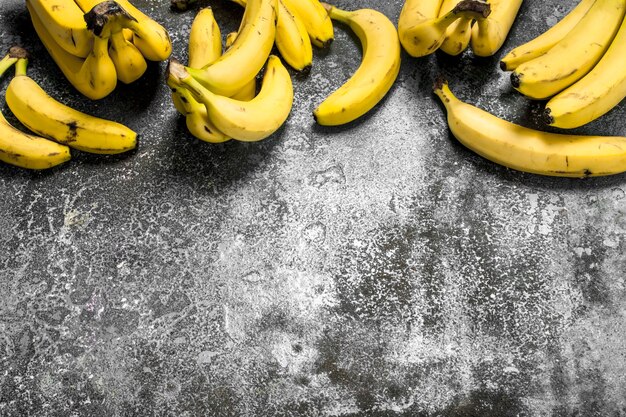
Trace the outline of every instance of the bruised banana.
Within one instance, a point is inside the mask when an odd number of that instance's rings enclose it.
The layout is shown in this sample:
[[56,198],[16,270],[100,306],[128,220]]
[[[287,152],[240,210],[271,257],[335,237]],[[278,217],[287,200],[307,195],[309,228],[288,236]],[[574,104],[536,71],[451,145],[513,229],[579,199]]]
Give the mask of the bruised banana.
[[[449,26],[446,31],[445,38],[440,47],[440,49],[449,55],[456,56],[466,50],[469,45],[471,38],[471,30],[473,19],[463,17],[460,18]],[[440,11],[439,16],[443,16],[454,8],[461,0],[444,0]]]
[[87,115],[71,108],[57,101],[47,94],[34,80],[26,75],[27,59],[19,59],[16,64],[16,75],[11,81],[6,91],[6,101],[9,108],[21,123],[37,134],[82,151],[100,154],[116,154],[136,148],[136,133],[125,126],[118,123]]
[[463,145],[492,162],[517,170],[542,175],[580,178],[584,177],[612,175],[626,171],[626,137],[579,136],[548,133],[530,129],[508,122],[472,105],[462,102],[453,95],[445,81],[440,80],[435,84],[434,91],[446,108],[448,125],[454,135]]
[[314,116],[317,122],[322,125],[341,125],[352,121],[363,115],[373,108],[388,92],[398,76],[400,65],[401,48],[395,26],[386,16],[379,12],[371,9],[363,9],[350,12],[341,10],[333,6],[325,5],[328,9],[330,17],[349,26],[360,39],[363,49],[363,56],[360,66],[350,79],[321,103],[314,111]]
[[486,57],[494,55],[500,49],[504,43],[514,22],[520,8],[523,0],[489,0],[492,12],[488,18],[482,20],[478,20],[472,29],[471,46],[473,53],[477,56]]
[[225,96],[232,96],[238,92],[254,79],[265,63],[274,43],[276,28],[276,12],[277,0],[249,0],[246,8],[258,9],[249,19],[239,33],[233,45],[218,59],[212,64],[201,69],[187,68],[187,72],[213,93]]
[[328,48],[334,39],[334,30],[332,22],[326,10],[322,5],[319,0],[282,0],[288,11],[303,23],[313,45],[319,48]]
[[79,57],[86,58],[90,53],[93,46],[93,33],[87,30],[84,18],[85,12],[76,4],[74,0],[25,0],[31,14],[36,14],[39,19],[45,26],[52,40],[67,53]]
[[93,49],[85,59],[74,56],[59,46],[47,30],[45,25],[27,2],[26,6],[29,11],[32,23],[38,36],[47,50],[68,80],[80,93],[93,100],[100,99],[111,93],[117,85],[117,75],[115,66],[109,55],[108,48],[109,39],[94,35]]
[[626,68],[623,61],[626,54],[626,20],[624,20],[610,47],[590,73],[567,89],[555,96],[547,103],[545,111],[545,120],[549,125],[561,128],[575,128],[588,123],[607,113],[626,97]]
[[174,60],[170,60],[168,83],[171,87],[183,86],[191,92],[195,99],[206,106],[208,116],[221,132],[235,139],[242,141],[257,141],[268,137],[281,127],[289,116],[293,102],[293,87],[289,73],[277,56],[271,55],[268,60],[260,92],[255,98],[248,102],[241,101],[218,95],[205,88],[193,77],[186,70],[184,66]]
[[[172,46],[170,38],[167,31],[164,27],[131,4],[128,0],[115,0],[133,19],[126,19],[125,26],[133,32],[133,43],[141,52],[145,59],[152,61],[163,61],[168,59],[172,51]],[[85,13],[86,13],[103,0],[74,0]]]
[[405,7],[401,13],[398,23],[398,30],[400,41],[405,50],[413,57],[420,57],[428,55],[435,52],[441,45],[444,42],[447,28],[456,21],[461,18],[483,20],[490,14],[490,5],[481,1],[475,0],[462,0],[450,11],[441,17],[427,18],[423,18],[421,14],[409,13],[413,8],[410,2],[405,3]]
[[521,65],[511,74],[512,85],[523,94],[534,99],[546,99],[560,92],[575,83],[590,71],[600,60],[612,42],[623,20],[626,10],[626,0],[596,0],[582,19],[567,35],[545,54]]
[[560,41],[567,36],[572,29],[577,25],[596,0],[581,0],[579,4],[569,12],[566,16],[544,33],[530,41],[512,50],[501,60],[500,65],[501,69],[505,71],[510,71],[514,70],[520,65],[546,53]]
[[[23,168],[30,169],[39,170],[51,168],[67,161],[71,158],[70,151],[68,147],[41,137],[27,134],[9,124],[0,111],[0,160],[6,163]],[[17,62],[19,58],[26,58],[23,49],[19,48],[11,48],[10,52],[4,58],[0,60],[0,77],[8,69]]]

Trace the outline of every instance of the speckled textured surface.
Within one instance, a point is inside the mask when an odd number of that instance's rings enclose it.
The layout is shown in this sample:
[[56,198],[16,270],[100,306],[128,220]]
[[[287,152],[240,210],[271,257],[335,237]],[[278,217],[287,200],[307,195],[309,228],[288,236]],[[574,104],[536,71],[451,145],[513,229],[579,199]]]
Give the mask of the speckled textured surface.
[[[170,100],[163,81],[164,63],[151,65],[144,78],[98,102],[89,102],[72,90],[34,36],[22,0],[0,1],[0,50],[20,43],[33,52],[30,74],[53,96],[82,110],[124,122],[141,133],[140,148],[123,157],[98,157],[75,152],[73,161],[49,172],[33,173],[0,165],[0,416],[348,416],[487,417],[530,416],[626,417],[626,285],[626,205],[624,176],[583,180],[564,180],[517,173],[495,165],[467,151],[448,134],[443,110],[429,90],[436,73],[446,74],[457,96],[513,121],[532,127],[541,104],[529,102],[514,92],[496,64],[503,51],[533,37],[558,20],[575,2],[527,0],[502,52],[492,59],[450,58],[440,53],[424,59],[404,58],[398,82],[381,105],[365,119],[340,129],[314,126],[311,110],[358,66],[359,48],[341,26],[329,54],[318,53],[310,77],[295,80],[295,108],[285,127],[264,143],[209,145],[189,137]],[[176,57],[186,60],[186,40],[194,12],[171,13],[166,0],[134,2],[170,29]],[[626,135],[624,105],[579,132]],[[211,1],[224,33],[235,29],[242,10],[227,1]],[[396,22],[401,6],[400,0],[339,1],[337,6],[376,7]],[[10,121],[17,122],[2,100],[2,110]]]

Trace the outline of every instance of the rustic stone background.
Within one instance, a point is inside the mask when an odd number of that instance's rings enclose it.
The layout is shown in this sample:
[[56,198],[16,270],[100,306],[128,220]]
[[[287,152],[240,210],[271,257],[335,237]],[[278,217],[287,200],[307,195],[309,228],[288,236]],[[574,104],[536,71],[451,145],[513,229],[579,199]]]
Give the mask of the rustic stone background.
[[[386,99],[364,119],[342,128],[318,128],[310,111],[358,67],[359,47],[344,27],[336,26],[336,40],[328,53],[317,52],[311,75],[295,79],[295,107],[285,127],[263,143],[210,145],[191,138],[172,105],[163,78],[165,63],[152,64],[142,79],[97,102],[89,102],[70,87],[34,35],[22,0],[1,0],[0,5],[0,51],[19,43],[33,52],[30,74],[52,95],[75,108],[125,123],[141,133],[139,150],[127,156],[105,157],[76,153],[72,162],[49,172],[35,173],[0,165],[0,416],[356,416],[479,417],[528,416],[626,417],[625,274],[626,206],[624,176],[583,180],[554,179],[513,172],[482,159],[459,145],[448,132],[443,111],[429,88],[437,73],[446,74],[457,96],[508,119],[536,128],[541,103],[531,103],[515,92],[496,64],[505,51],[535,36],[560,19],[576,2],[526,0],[504,50],[492,59],[476,59],[469,52],[455,59],[441,53],[422,59],[404,58],[399,80]],[[170,29],[176,57],[185,61],[187,35],[195,12],[171,13],[166,0],[138,0],[134,2]],[[626,135],[625,108],[621,107],[578,132]],[[237,27],[242,10],[227,1],[203,1],[213,6],[224,35]],[[336,4],[347,8],[375,7],[397,22],[401,0],[341,1]],[[18,124],[2,100],[2,110],[9,120]]]

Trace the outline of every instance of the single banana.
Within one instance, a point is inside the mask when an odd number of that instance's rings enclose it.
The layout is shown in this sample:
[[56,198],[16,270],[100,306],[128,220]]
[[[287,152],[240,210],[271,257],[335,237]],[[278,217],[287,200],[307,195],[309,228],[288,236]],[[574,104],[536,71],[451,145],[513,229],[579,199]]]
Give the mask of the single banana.
[[[163,61],[168,59],[172,51],[172,44],[168,32],[164,27],[131,4],[128,0],[115,0],[133,19],[126,19],[125,26],[133,32],[133,43],[141,52],[144,57],[151,61]],[[74,0],[85,13],[86,13],[103,0]]]
[[512,50],[501,60],[500,64],[502,71],[510,71],[514,70],[520,65],[546,53],[560,41],[568,35],[568,34],[579,22],[596,0],[581,0],[579,4],[575,7],[562,19],[548,30],[532,40]]
[[250,19],[239,33],[232,47],[228,50],[214,63],[201,69],[187,68],[187,72],[215,94],[227,96],[232,96],[238,92],[254,79],[263,66],[272,49],[274,43],[276,27],[276,12],[277,0],[249,0],[245,8],[258,8],[257,12]]
[[523,94],[534,99],[546,99],[556,94],[575,83],[590,71],[603,56],[613,40],[623,20],[626,10],[626,0],[597,0],[570,33],[545,54],[521,65],[511,74],[511,81],[514,87]]
[[93,49],[85,59],[77,57],[67,52],[57,44],[37,15],[31,8],[29,2],[26,5],[30,13],[31,20],[38,36],[47,50],[70,83],[81,93],[87,97],[94,100],[105,97],[113,91],[117,84],[117,75],[115,66],[108,53],[108,39],[95,35]]
[[188,65],[193,68],[201,68],[211,64],[222,55],[221,33],[211,8],[207,7],[200,10],[196,15],[191,26],[189,38],[188,53],[189,57],[188,61]]
[[489,0],[492,12],[488,18],[479,21],[472,27],[471,46],[473,51],[476,56],[486,57],[494,55],[503,45],[514,22],[523,0]]
[[208,117],[206,106],[198,102],[186,88],[180,87],[172,87],[172,94],[180,100],[181,104],[185,110],[186,126],[190,133],[195,137],[206,142],[213,143],[222,143],[232,139],[220,131]]
[[[253,99],[256,95],[256,77],[249,82],[238,92],[231,96],[232,99],[243,101],[249,101]],[[225,45],[226,49],[229,49],[232,45],[237,37],[238,33],[236,32],[231,32],[226,36]]]
[[325,5],[329,10],[330,17],[349,26],[360,39],[363,50],[363,56],[360,66],[350,79],[321,103],[314,111],[314,116],[317,122],[322,125],[341,125],[352,121],[363,115],[373,108],[388,92],[397,78],[400,67],[401,48],[395,26],[385,15],[372,9],[362,9],[350,12],[341,10],[333,6]]
[[71,108],[59,102],[47,94],[34,80],[27,76],[26,71],[27,59],[19,59],[16,64],[16,75],[11,81],[6,91],[6,103],[15,116],[29,129],[37,134],[82,151],[101,154],[116,154],[136,148],[136,133],[130,129],[118,123],[87,115]]
[[126,39],[123,32],[120,27],[120,30],[113,32],[110,37],[109,54],[114,64],[118,80],[126,84],[129,84],[139,79],[145,72],[147,68],[147,62],[141,53],[134,44]]
[[584,136],[567,135],[548,133],[526,128],[501,119],[483,110],[459,100],[453,95],[445,81],[438,80],[433,91],[438,95],[447,111],[447,122],[454,136],[465,146],[488,160],[516,170],[549,176],[578,177],[602,176],[616,174],[626,171],[626,137]]
[[602,116],[621,102],[626,96],[626,68],[623,61],[626,54],[626,19],[625,19],[611,45],[602,58],[590,73],[570,87],[554,97],[547,103],[545,111],[545,120],[552,126],[563,128],[575,128],[588,123]]
[[398,23],[398,30],[400,41],[405,50],[413,57],[420,57],[428,55],[435,52],[445,40],[446,32],[449,26],[460,18],[475,19],[483,19],[490,15],[490,5],[478,0],[462,0],[451,10],[441,17],[427,18],[422,17],[423,15],[408,11],[414,10],[412,3],[408,1],[402,11]]
[[242,141],[257,141],[268,137],[281,127],[289,116],[293,102],[293,87],[289,73],[277,56],[271,55],[268,60],[260,92],[253,100],[246,102],[218,95],[205,88],[193,77],[186,70],[184,66],[174,60],[170,60],[168,83],[171,87],[183,86],[189,90],[197,100],[206,106],[209,119],[216,125],[219,130],[230,137]]
[[[466,50],[469,45],[471,38],[471,29],[473,20],[468,18],[461,18],[454,22],[447,28],[444,41],[441,45],[440,49],[449,55],[456,56]],[[461,0],[444,0],[439,13],[440,17],[452,10]]]
[[[58,165],[67,161],[71,158],[70,152],[68,147],[41,137],[27,134],[9,124],[0,111],[0,160],[6,163],[23,168],[39,170],[50,168]],[[23,49],[19,48],[11,48],[10,52],[0,61],[0,76],[4,74],[9,68],[17,62],[19,57],[23,58],[26,56]]]
[[284,4],[291,14],[298,18],[303,22],[312,44],[319,48],[328,48],[334,39],[334,30],[332,22],[325,9],[322,5],[319,0],[282,0]]
[[73,0],[25,0],[31,14],[35,13],[41,22],[43,22],[51,38],[67,53],[75,56],[84,58],[88,56],[92,49],[93,45],[93,34],[88,30],[83,16],[85,12],[79,8]]

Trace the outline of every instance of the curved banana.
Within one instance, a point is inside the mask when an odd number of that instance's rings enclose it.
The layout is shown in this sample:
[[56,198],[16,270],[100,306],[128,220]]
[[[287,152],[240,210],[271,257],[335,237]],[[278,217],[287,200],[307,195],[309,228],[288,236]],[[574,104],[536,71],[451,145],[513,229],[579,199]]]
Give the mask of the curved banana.
[[441,17],[427,18],[422,13],[416,13],[413,4],[408,0],[400,15],[398,23],[398,32],[401,44],[410,56],[416,57],[420,57],[428,55],[435,52],[441,45],[444,41],[448,27],[460,18],[475,19],[483,19],[488,16],[490,12],[490,8],[489,4],[476,0],[462,0],[451,10]]
[[579,22],[596,0],[581,0],[579,4],[570,11],[566,16],[544,33],[530,41],[511,50],[500,62],[501,69],[505,71],[510,71],[514,70],[520,65],[544,54],[560,41],[568,35],[568,34]]
[[[256,77],[249,82],[238,92],[231,96],[232,99],[243,101],[249,101],[253,99],[256,95]],[[231,32],[226,36],[225,45],[226,49],[229,49],[232,45],[237,37],[238,33],[236,32]]]
[[472,27],[471,46],[474,54],[478,56],[485,57],[494,55],[503,45],[514,22],[523,0],[489,0],[492,12],[490,16],[484,20],[480,20]]
[[320,48],[328,48],[334,39],[334,30],[332,22],[326,10],[318,0],[282,0],[289,12],[301,21],[304,25],[313,45]]
[[147,64],[145,59],[141,53],[132,42],[126,39],[121,29],[112,33],[110,37],[109,54],[114,64],[118,80],[126,84],[129,84],[139,79],[144,74],[147,69]]
[[592,69],[602,57],[610,45],[618,30],[626,12],[626,0],[596,0],[589,10],[569,34],[545,54],[521,65],[511,74],[511,81],[514,87],[523,94],[534,99],[544,99],[552,96],[570,86],[580,79]]
[[85,59],[79,58],[67,52],[57,44],[37,15],[31,8],[30,4],[26,3],[31,19],[38,36],[47,50],[70,83],[80,92],[87,97],[95,100],[105,97],[113,91],[117,84],[117,75],[115,66],[108,53],[108,39],[94,35],[94,45],[92,50]]
[[[65,162],[71,158],[70,152],[68,147],[54,142],[44,138],[27,134],[9,124],[0,111],[0,160],[6,163],[23,168],[39,170],[53,167]],[[18,56],[25,57],[21,48],[12,48],[10,52],[0,62],[0,76],[18,60]]]
[[[133,19],[126,19],[125,26],[133,32],[133,43],[141,52],[144,57],[151,61],[163,61],[168,59],[172,51],[172,44],[168,32],[164,27],[131,4],[128,0],[115,0]],[[95,5],[99,4],[102,0],[74,0],[85,13],[92,9]]]
[[231,96],[237,93],[251,81],[261,69],[270,53],[274,43],[276,27],[276,10],[277,0],[249,0],[246,8],[258,8],[256,14],[250,18],[238,35],[232,47],[228,50],[213,64],[201,69],[187,68],[187,72],[215,94]]
[[563,128],[575,128],[588,123],[602,116],[621,102],[626,96],[626,68],[623,63],[626,55],[626,20],[624,20],[617,34],[606,53],[590,73],[567,89],[555,96],[547,103],[545,111],[545,120],[552,126]]
[[284,0],[278,0],[278,12],[275,43],[278,50],[285,61],[294,69],[298,71],[307,71],[311,68],[313,60],[313,54],[311,41],[304,23],[300,18],[289,10],[285,4]]
[[401,49],[397,32],[393,24],[386,16],[379,12],[371,9],[363,9],[350,12],[341,10],[328,5],[331,18],[349,26],[360,39],[363,49],[363,57],[360,66],[350,79],[320,104],[314,111],[314,116],[317,122],[322,125],[341,125],[352,121],[363,115],[373,108],[388,92],[398,76],[400,65]]
[[40,135],[82,151],[101,154],[116,154],[136,148],[136,133],[125,126],[118,123],[91,116],[70,108],[49,96],[36,82],[26,75],[26,59],[19,59],[16,64],[16,75],[11,81],[6,91],[6,103],[16,117],[30,130]]
[[191,26],[189,38],[188,53],[189,57],[188,62],[188,66],[194,68],[202,68],[212,63],[222,55],[221,31],[214,17],[213,11],[209,6],[200,10],[196,15]]
[[31,14],[36,13],[39,19],[43,22],[52,39],[66,52],[73,55],[84,58],[88,56],[93,46],[93,33],[87,30],[87,26],[83,17],[84,13],[76,4],[73,0],[27,0],[26,3],[29,7]]
[[260,92],[253,100],[246,102],[236,100],[215,94],[205,88],[186,71],[184,66],[171,59],[169,67],[169,82],[174,85],[183,86],[189,90],[195,98],[206,106],[209,118],[221,132],[235,139],[243,141],[257,141],[268,137],[281,127],[289,115],[293,102],[293,87],[289,73],[277,56],[271,55],[268,60]]
[[208,116],[206,106],[198,102],[186,88],[176,86],[172,88],[172,94],[180,100],[181,105],[185,109],[186,123],[187,128],[192,135],[197,138],[206,142],[213,143],[222,143],[232,139],[220,131],[211,121]]
[[[449,26],[446,31],[445,38],[440,48],[441,50],[450,55],[454,56],[458,55],[468,48],[471,38],[471,29],[473,21],[472,19],[464,18],[460,18]],[[443,16],[454,8],[461,0],[444,0],[439,13],[439,17]]]
[[573,177],[585,177],[611,175],[626,171],[626,137],[578,136],[542,132],[530,129],[508,122],[472,105],[462,102],[453,95],[446,82],[441,80],[436,83],[434,90],[441,100],[447,111],[448,124],[454,136],[465,146],[488,160],[516,170],[550,176]]

